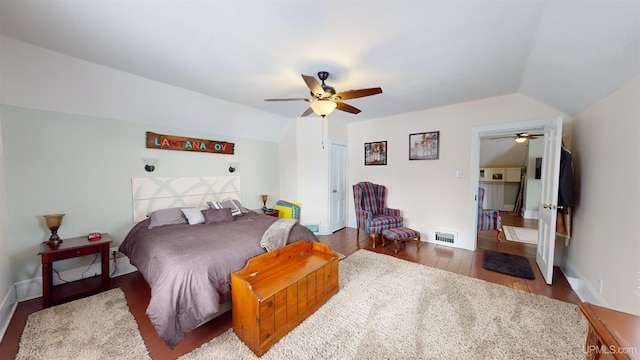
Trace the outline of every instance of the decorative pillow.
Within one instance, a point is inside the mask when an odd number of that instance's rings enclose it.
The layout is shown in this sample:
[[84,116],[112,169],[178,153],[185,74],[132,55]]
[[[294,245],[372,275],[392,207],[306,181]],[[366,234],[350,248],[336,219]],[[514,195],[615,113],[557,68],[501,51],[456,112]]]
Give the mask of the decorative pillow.
[[190,225],[199,224],[201,224],[205,222],[204,215],[203,217],[202,211],[208,209],[207,207],[198,207],[194,208],[183,208],[182,211]]
[[234,221],[234,217],[232,216],[231,209],[227,208],[221,209],[211,209],[201,210],[205,220],[205,224],[220,222]]
[[186,224],[187,220],[179,207],[170,208],[158,210],[153,212],[149,214],[150,219],[150,223],[148,227],[150,229],[157,227],[168,225],[181,224]]
[[231,212],[233,216],[238,216],[242,215],[242,212],[233,199],[229,198],[227,198],[220,202],[208,202],[208,205],[213,209],[218,209],[227,208],[231,209]]
[[236,205],[241,211],[244,215],[245,214],[250,212],[250,210],[246,208],[241,204],[239,200],[233,199],[232,199]]

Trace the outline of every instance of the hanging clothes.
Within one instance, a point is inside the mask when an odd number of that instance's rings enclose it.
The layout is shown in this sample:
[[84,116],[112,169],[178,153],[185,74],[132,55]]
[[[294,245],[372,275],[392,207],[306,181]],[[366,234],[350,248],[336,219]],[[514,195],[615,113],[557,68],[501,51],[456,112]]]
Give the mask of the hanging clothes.
[[559,175],[558,200],[558,205],[557,230],[561,226],[565,230],[562,234],[565,238],[565,246],[569,246],[569,241],[571,237],[571,208],[574,204],[574,196],[575,192],[573,171],[572,156],[570,152],[562,144],[561,151]]
[[574,203],[574,181],[573,174],[572,155],[563,145],[561,151],[559,175],[558,200],[558,212],[562,214],[569,214],[569,208],[573,207]]

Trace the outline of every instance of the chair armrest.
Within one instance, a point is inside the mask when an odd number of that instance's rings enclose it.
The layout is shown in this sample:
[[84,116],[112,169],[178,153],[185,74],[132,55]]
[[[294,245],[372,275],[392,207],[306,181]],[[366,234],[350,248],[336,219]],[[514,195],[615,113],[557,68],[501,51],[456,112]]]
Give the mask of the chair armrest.
[[373,216],[372,212],[367,211],[363,210],[357,210],[357,218],[361,218],[361,217],[366,220],[370,220],[374,217]]
[[384,210],[383,208],[383,215],[394,216],[401,216],[400,214],[400,210],[398,209],[385,208]]

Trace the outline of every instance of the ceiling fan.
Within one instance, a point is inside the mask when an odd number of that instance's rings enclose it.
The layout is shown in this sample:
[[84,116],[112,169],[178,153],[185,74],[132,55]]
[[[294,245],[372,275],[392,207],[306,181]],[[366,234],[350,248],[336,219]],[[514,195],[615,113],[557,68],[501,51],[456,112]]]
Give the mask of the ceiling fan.
[[328,71],[320,71],[317,76],[322,82],[321,84],[312,76],[302,74],[303,79],[310,90],[311,94],[311,98],[294,98],[272,99],[265,99],[265,101],[305,101],[311,103],[308,109],[300,116],[307,116],[314,112],[322,117],[330,114],[335,109],[354,114],[358,114],[362,111],[342,101],[346,100],[374,95],[382,93],[382,89],[379,87],[345,91],[336,93],[336,89],[324,83],[329,76]]
[[523,143],[531,139],[536,139],[537,137],[544,136],[544,134],[532,134],[524,132],[522,133],[516,133],[515,135],[511,135],[501,136],[491,137],[492,140],[501,139],[513,138],[517,143]]

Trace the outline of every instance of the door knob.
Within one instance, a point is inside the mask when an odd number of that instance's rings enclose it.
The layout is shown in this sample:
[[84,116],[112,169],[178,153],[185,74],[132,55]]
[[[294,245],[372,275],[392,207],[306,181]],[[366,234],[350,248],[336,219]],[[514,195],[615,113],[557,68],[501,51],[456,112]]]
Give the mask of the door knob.
[[543,204],[543,208],[547,209],[546,208],[552,209],[551,208],[551,206],[547,204]]

